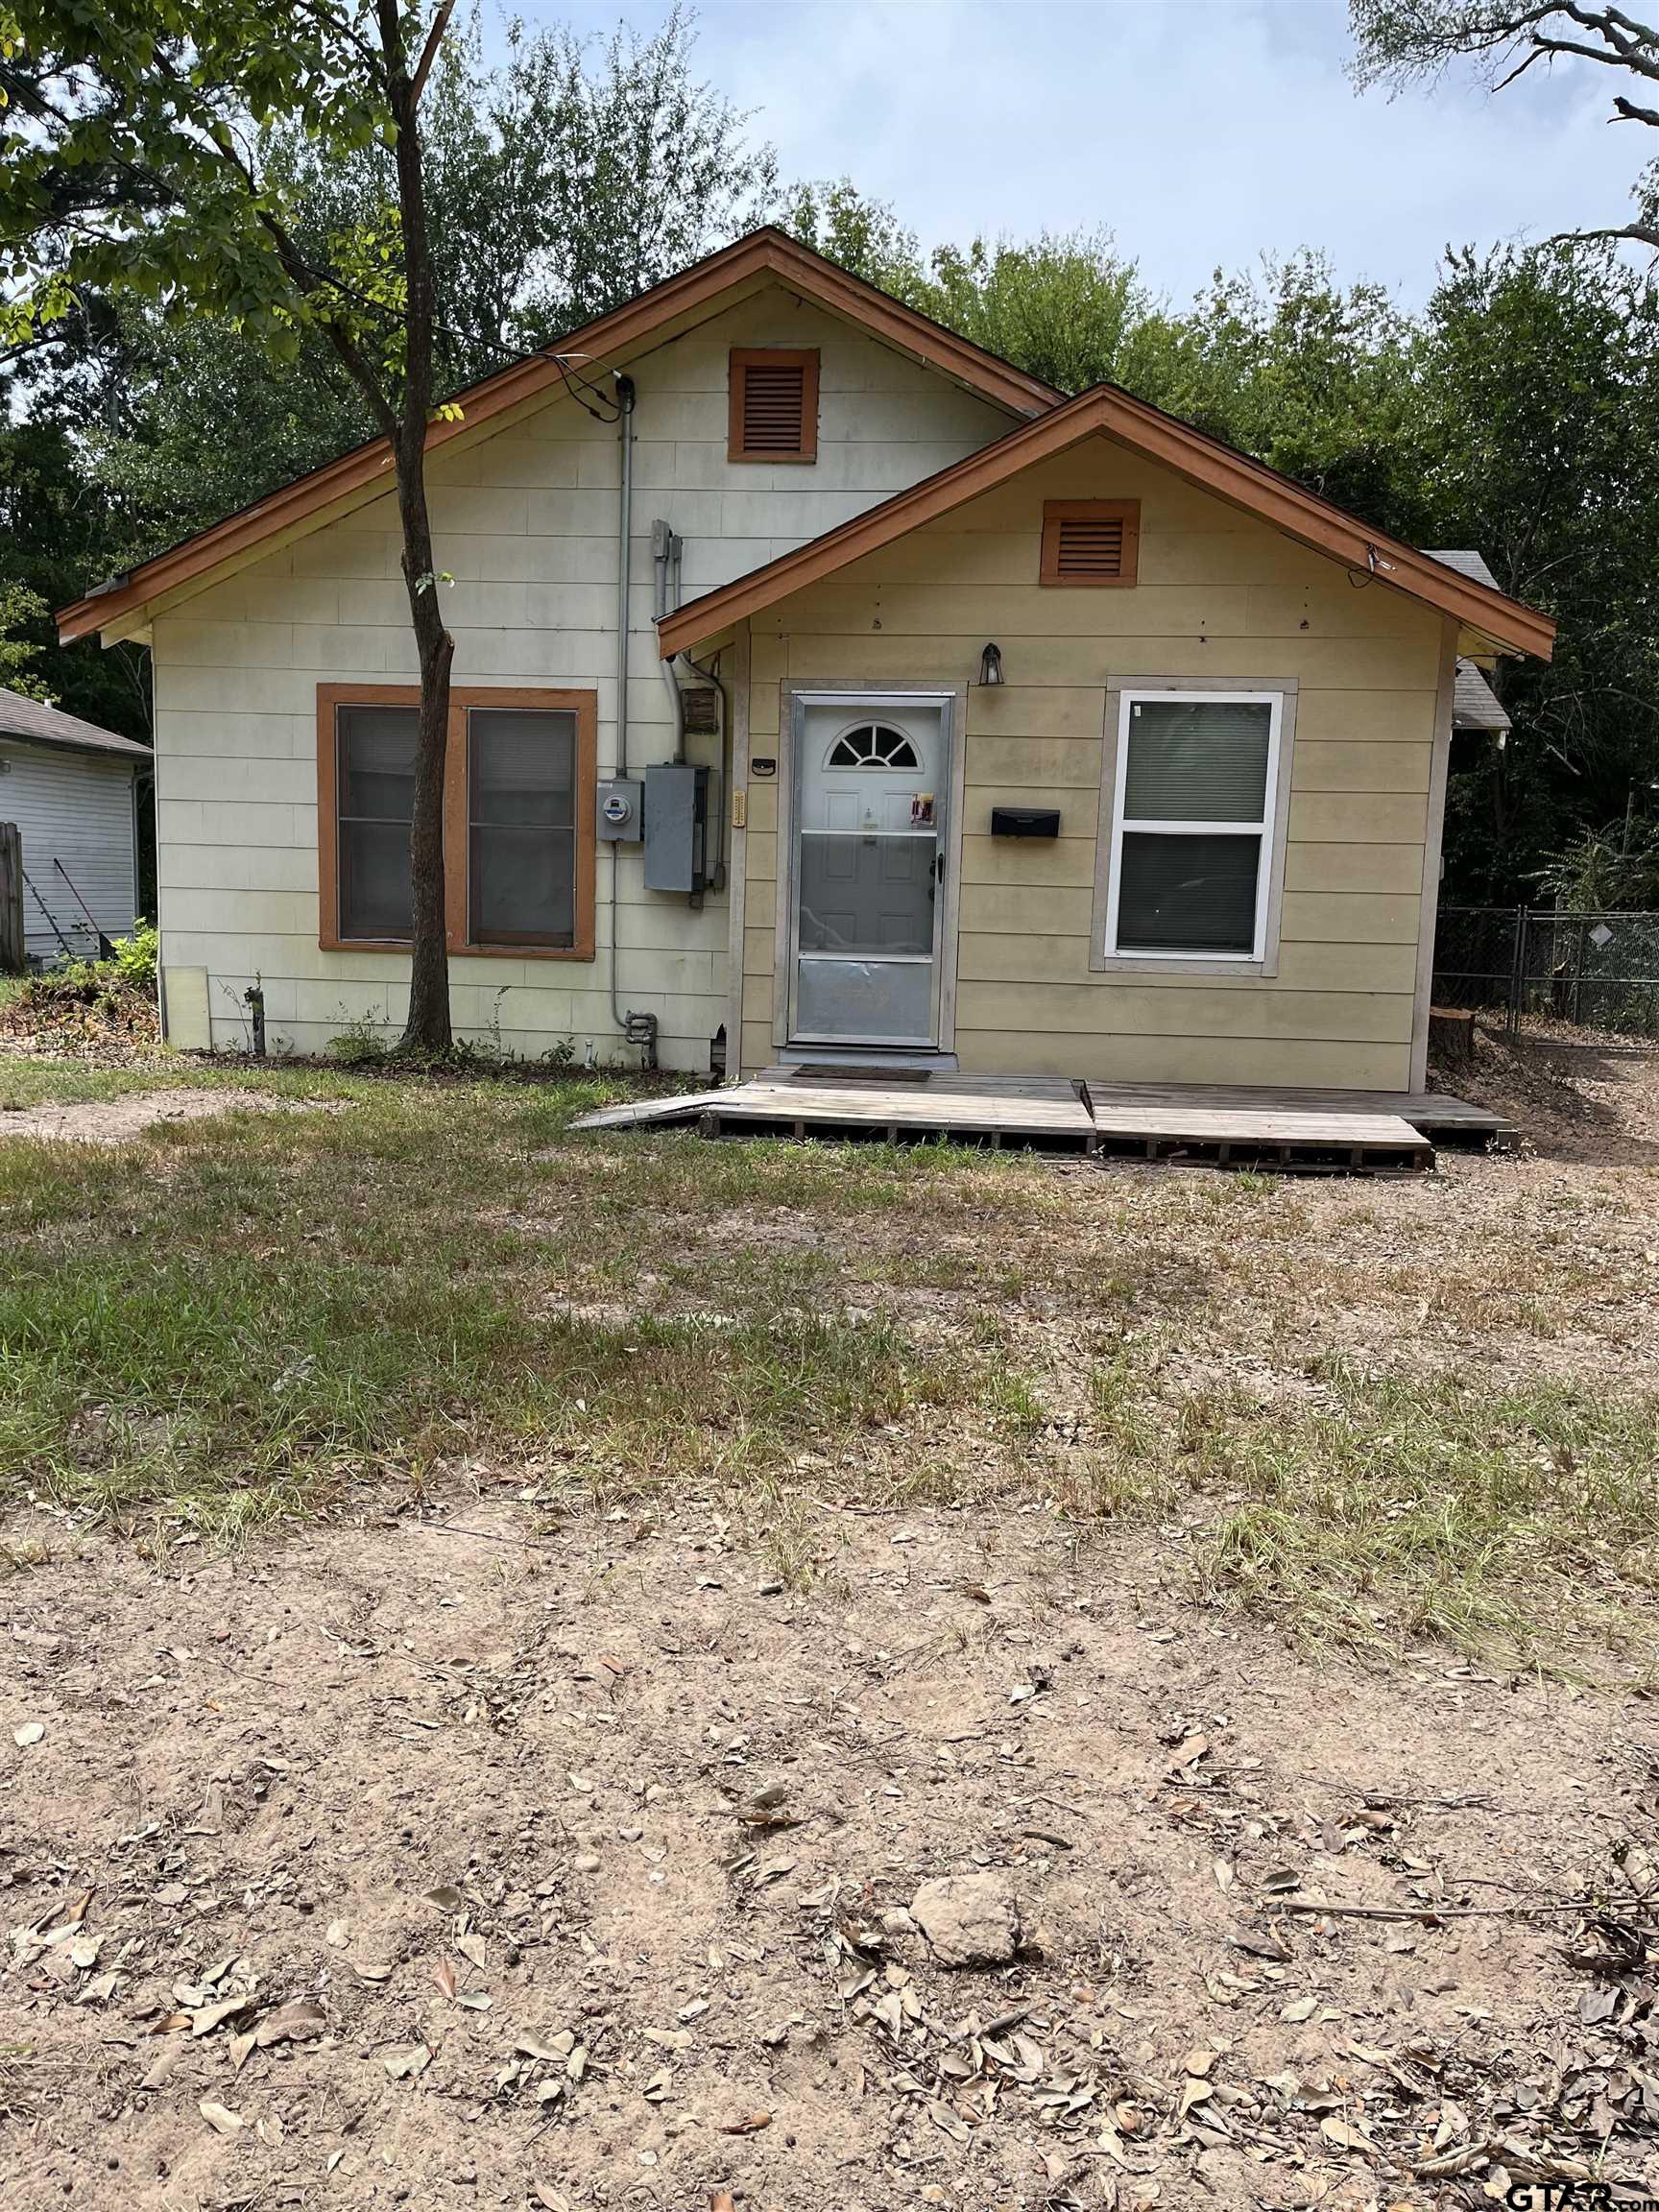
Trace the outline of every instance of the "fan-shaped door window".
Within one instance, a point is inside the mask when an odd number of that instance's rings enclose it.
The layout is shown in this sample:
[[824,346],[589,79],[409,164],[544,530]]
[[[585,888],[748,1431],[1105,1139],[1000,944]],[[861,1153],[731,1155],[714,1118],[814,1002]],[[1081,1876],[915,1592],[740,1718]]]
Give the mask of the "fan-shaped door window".
[[866,769],[919,770],[921,763],[913,743],[903,733],[883,723],[858,724],[838,735],[830,747],[824,765],[830,769]]

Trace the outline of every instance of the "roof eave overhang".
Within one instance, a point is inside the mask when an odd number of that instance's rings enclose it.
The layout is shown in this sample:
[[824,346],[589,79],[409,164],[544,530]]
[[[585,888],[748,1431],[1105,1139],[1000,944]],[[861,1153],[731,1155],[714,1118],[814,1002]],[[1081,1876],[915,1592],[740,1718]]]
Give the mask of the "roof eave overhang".
[[0,729],[0,743],[29,746],[56,753],[74,755],[78,758],[117,765],[134,770],[153,761],[154,757],[148,748],[134,746],[131,752],[120,746],[66,737],[48,736],[38,733]]
[[[705,318],[743,292],[774,278],[1012,414],[1028,418],[1052,409],[1065,396],[858,279],[777,229],[763,229],[735,243],[455,397],[461,419],[433,421],[427,430],[427,454],[503,424],[513,412],[541,403],[564,375],[554,356],[602,352],[614,362],[677,335],[676,325]],[[60,642],[67,644],[98,633],[108,641],[139,634],[153,606],[165,595],[259,557],[276,543],[389,488],[395,480],[389,445],[378,439],[354,449],[135,569],[122,583],[87,594],[57,613]]]
[[1555,627],[1549,617],[1371,528],[1359,519],[1183,422],[1111,387],[1096,387],[795,550],[677,611],[658,624],[663,658],[704,643],[712,634],[779,601],[1094,435],[1105,434],[1347,567],[1441,611],[1501,650],[1549,660]]

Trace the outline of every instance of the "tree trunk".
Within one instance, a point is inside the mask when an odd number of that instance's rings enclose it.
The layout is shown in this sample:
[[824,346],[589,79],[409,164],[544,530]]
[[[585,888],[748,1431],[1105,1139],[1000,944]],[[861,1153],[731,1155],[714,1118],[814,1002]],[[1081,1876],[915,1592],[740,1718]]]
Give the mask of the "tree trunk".
[[418,650],[421,688],[411,833],[412,931],[410,995],[402,1049],[439,1055],[451,1049],[452,1037],[448,985],[445,828],[450,677],[454,644],[439,612],[421,461],[398,468],[399,497],[404,538],[402,560]]
[[445,1054],[452,1045],[448,983],[444,828],[450,679],[454,646],[440,611],[424,475],[426,433],[431,409],[433,294],[418,108],[425,75],[454,4],[440,5],[423,56],[410,76],[397,0],[378,0],[377,8],[393,118],[406,294],[404,379],[394,448],[403,540],[402,563],[418,653],[421,691],[411,831],[412,932],[410,999],[401,1047],[424,1054]]

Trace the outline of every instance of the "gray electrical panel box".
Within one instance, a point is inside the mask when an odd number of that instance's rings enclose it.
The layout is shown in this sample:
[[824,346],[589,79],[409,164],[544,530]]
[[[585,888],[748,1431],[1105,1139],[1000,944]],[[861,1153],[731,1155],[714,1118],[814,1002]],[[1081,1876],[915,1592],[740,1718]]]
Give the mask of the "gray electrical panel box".
[[647,766],[644,779],[644,884],[647,889],[699,895],[707,889],[709,782],[711,773],[707,766],[666,762]]
[[643,835],[643,784],[637,779],[609,779],[600,781],[597,790],[597,835],[600,841],[639,841]]

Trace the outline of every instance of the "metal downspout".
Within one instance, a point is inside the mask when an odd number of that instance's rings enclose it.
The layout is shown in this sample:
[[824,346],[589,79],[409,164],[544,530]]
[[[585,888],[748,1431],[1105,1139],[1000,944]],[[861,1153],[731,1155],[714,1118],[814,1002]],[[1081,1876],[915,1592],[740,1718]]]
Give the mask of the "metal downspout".
[[[620,474],[618,550],[616,696],[616,774],[619,779],[627,778],[630,553],[631,541],[633,413],[637,392],[632,377],[617,373],[615,383],[618,406]],[[621,866],[621,845],[613,844],[610,882],[611,950],[611,1003],[614,1026],[626,1038],[629,1026],[619,998],[618,882]]]

